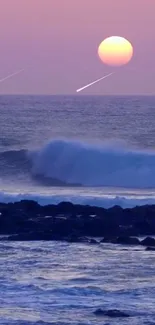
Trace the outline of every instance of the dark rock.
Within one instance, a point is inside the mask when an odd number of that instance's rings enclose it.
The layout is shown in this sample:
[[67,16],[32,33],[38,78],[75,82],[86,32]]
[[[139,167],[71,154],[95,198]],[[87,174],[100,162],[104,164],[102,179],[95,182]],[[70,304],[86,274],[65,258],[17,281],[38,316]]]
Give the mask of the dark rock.
[[117,240],[117,244],[130,245],[140,245],[140,242],[138,238],[132,237],[127,237],[123,236],[125,237],[121,236],[123,237],[118,237]]
[[14,203],[14,207],[18,207],[17,208],[22,210],[22,211],[24,210],[26,212],[35,212],[39,210],[40,206],[36,201],[30,200],[21,200],[20,202],[16,202]]
[[108,310],[106,311],[101,309],[97,309],[94,313],[95,315],[100,316],[115,317],[113,318],[117,317],[115,318],[122,317],[130,317],[130,315],[124,312],[117,310],[113,309],[115,310]]
[[144,250],[149,251],[155,251],[155,247],[146,247],[146,249]]
[[[52,234],[49,230],[49,232],[43,232],[39,231],[41,232],[36,232],[22,233],[15,235],[10,236],[9,235],[8,240],[13,241],[37,241],[42,240],[47,241],[54,240],[60,240],[60,236],[58,239],[56,239],[55,235],[54,238]],[[61,239],[62,241],[62,238]]]
[[116,244],[117,242],[117,237],[105,237],[99,242],[102,243],[111,243]]
[[[85,238],[104,237],[101,243],[115,243],[127,245],[138,245],[139,243],[138,239],[133,237],[133,236],[137,237],[141,235],[147,236],[151,236],[155,235],[155,206],[144,206],[127,209],[123,209],[117,206],[107,209],[85,205],[75,204],[68,202],[62,202],[57,205],[52,204],[45,206],[40,206],[37,202],[28,200],[23,200],[19,202],[4,204],[6,203],[0,203],[0,235],[17,235],[28,240],[35,240],[35,238],[49,240],[57,240],[57,238],[63,241],[65,237],[69,242],[81,242],[85,241],[96,245],[95,239],[89,240]],[[148,237],[140,244],[149,247],[155,246],[155,239]]]
[[81,243],[85,242],[88,243],[88,238],[84,237],[80,237],[76,235],[72,235],[66,238],[66,240],[67,242],[72,243]]
[[147,246],[155,246],[155,239],[151,237],[147,237],[139,243],[142,245]]
[[97,243],[99,242],[94,239],[90,239],[89,242],[91,244],[99,244]]

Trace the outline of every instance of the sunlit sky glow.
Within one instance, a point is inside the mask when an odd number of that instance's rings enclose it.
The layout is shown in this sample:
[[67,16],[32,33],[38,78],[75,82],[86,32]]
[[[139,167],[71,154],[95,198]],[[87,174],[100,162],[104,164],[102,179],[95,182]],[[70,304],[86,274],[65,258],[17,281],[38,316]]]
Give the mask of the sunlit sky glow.
[[92,80],[98,79],[104,75],[113,72],[113,68],[105,65],[101,61],[98,56],[97,49],[102,40],[112,35],[118,35],[124,37],[130,41],[134,48],[134,56],[130,63],[118,73],[113,76],[89,88],[84,92],[88,94],[155,94],[155,63],[154,65],[155,51],[154,33],[155,27],[155,0],[135,0],[97,0],[95,1],[85,0],[1,0],[0,21],[0,46],[1,50],[0,61],[0,79],[21,69],[25,69],[22,73],[11,78],[0,84],[0,94],[74,94],[76,89]]

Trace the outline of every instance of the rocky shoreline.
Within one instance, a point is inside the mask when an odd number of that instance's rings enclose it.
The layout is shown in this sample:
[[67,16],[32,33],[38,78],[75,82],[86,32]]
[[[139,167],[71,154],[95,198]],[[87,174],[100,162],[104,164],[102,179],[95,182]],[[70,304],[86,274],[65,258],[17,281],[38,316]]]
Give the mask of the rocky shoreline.
[[[92,244],[99,243],[109,243],[131,245],[143,245],[152,250],[155,245],[155,240],[149,236],[155,236],[155,205],[149,205],[132,208],[124,209],[118,206],[114,206],[113,208],[105,209],[104,208],[73,204],[69,202],[62,202],[57,205],[52,205],[40,206],[36,201],[22,200],[23,201],[12,203],[0,203],[0,230],[1,240],[14,240],[18,241],[31,240],[64,240],[70,242],[88,242]],[[137,238],[142,236],[147,237],[141,241]],[[94,239],[95,238],[103,238],[101,241]],[[7,234],[7,237],[2,237]]]

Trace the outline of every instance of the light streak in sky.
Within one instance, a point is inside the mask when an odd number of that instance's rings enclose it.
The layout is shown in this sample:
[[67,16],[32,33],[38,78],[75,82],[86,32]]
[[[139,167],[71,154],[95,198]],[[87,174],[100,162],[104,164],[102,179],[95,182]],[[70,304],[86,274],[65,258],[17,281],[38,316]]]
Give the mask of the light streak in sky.
[[21,69],[17,71],[1,79],[0,78],[0,83],[1,83],[6,80],[12,78],[14,76],[19,74],[25,70],[26,69]]
[[114,72],[111,73],[100,78],[82,87],[76,90],[76,92],[80,92],[89,87],[102,80],[114,74]]

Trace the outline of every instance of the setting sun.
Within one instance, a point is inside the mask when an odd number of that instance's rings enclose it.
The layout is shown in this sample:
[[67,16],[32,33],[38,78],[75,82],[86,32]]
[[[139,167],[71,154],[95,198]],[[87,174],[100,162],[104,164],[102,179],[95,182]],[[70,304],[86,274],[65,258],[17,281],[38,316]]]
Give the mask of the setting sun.
[[129,41],[122,37],[114,36],[107,38],[102,42],[101,43],[98,48],[98,54],[101,60],[106,64],[113,66],[119,66],[127,64],[131,59],[133,55],[133,47]]

